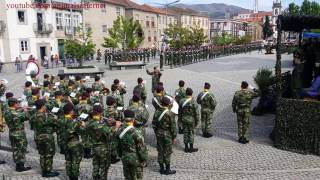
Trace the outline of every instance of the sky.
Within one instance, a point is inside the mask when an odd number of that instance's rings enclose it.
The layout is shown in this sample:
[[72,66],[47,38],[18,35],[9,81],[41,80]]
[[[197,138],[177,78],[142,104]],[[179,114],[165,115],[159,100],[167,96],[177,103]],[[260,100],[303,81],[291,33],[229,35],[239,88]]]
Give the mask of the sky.
[[[191,4],[202,4],[219,3],[223,3],[231,5],[234,5],[249,9],[253,9],[254,5],[254,0],[182,0],[178,3]],[[276,0],[259,0],[259,10],[270,11],[272,10],[272,2]],[[146,3],[152,5],[157,5],[157,3],[161,3],[162,4],[168,2],[172,2],[175,0],[133,0],[134,2],[141,3]],[[284,7],[287,7],[289,3],[294,2],[297,4],[302,4],[300,3],[304,0],[282,0]],[[320,0],[314,0],[318,2],[319,1],[320,3]]]

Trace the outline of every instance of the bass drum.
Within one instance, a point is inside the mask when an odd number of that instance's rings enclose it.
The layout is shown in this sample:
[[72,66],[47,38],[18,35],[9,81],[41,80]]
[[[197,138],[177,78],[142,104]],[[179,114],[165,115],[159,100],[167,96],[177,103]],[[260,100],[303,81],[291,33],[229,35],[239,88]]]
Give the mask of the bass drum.
[[38,76],[40,72],[40,69],[38,64],[36,63],[38,62],[33,61],[29,61],[27,64],[25,75],[26,75],[26,80],[31,82],[33,87],[35,86],[35,84],[32,79],[30,75],[32,74],[30,73],[34,73]]

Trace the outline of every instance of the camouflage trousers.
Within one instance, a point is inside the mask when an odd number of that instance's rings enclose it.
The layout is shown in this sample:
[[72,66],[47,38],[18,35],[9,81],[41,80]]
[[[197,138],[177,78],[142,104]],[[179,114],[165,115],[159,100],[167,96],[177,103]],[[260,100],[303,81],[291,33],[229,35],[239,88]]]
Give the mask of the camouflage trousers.
[[182,118],[182,113],[179,108],[179,112],[177,116],[178,116],[177,124],[179,129],[183,129]]
[[56,133],[57,135],[57,143],[59,147],[60,151],[60,153],[64,153],[66,150],[66,140],[65,136],[62,132],[58,132]]
[[133,162],[127,161],[122,159],[123,166],[123,170],[124,176],[126,180],[142,180],[143,178],[143,168],[142,164],[139,163],[137,159],[136,162],[132,163]]
[[201,122],[202,132],[205,133],[210,133],[211,131],[212,122],[213,118],[213,112],[211,111],[201,111]]
[[93,147],[93,162],[92,160],[93,167],[92,176],[94,180],[107,180],[108,172],[109,166],[110,168],[111,163],[110,158],[111,160],[110,148],[106,145],[98,145]]
[[65,155],[66,165],[66,171],[68,176],[77,177],[79,176],[80,172],[80,163],[82,159],[83,154],[83,150],[81,142],[77,141],[73,141],[67,143]]
[[184,143],[189,144],[193,144],[194,142],[194,128],[193,124],[187,123],[183,123],[183,133],[184,133],[183,135]]
[[54,138],[52,134],[44,134],[40,135],[39,134],[36,138],[35,136],[35,140],[40,157],[40,165],[42,170],[45,171],[50,171],[52,170],[53,158],[55,154],[55,145]]
[[248,131],[250,123],[251,113],[249,112],[237,112],[238,131],[238,136],[239,138],[243,137],[247,139],[248,137]]
[[157,136],[157,143],[158,159],[158,163],[162,164],[164,163],[166,164],[170,164],[171,155],[173,151],[172,150],[172,139],[169,137]]
[[81,137],[83,148],[84,149],[88,151],[91,151],[92,144],[90,138],[90,136],[86,134],[82,135],[81,136]]
[[136,128],[143,137],[145,137],[145,127],[143,126],[139,126],[141,127],[136,127]]
[[9,137],[10,140],[13,153],[13,159],[16,164],[19,163],[24,163],[25,161],[25,155],[27,151],[27,142],[26,135],[24,131],[17,131],[15,132],[10,132]]
[[112,138],[111,141],[111,156],[114,157],[118,157],[118,142],[116,138]]

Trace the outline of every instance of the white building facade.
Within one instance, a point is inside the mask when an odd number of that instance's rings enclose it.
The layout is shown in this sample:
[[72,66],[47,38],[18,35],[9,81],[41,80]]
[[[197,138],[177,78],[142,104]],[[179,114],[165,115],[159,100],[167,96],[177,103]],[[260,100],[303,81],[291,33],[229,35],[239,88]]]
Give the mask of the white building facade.
[[[78,26],[81,22],[81,12],[71,12],[67,9],[54,9],[51,1],[46,1],[48,9],[43,6],[36,6],[36,1],[32,0],[0,0],[0,9],[4,9],[0,15],[0,23],[4,24],[6,28],[0,35],[0,58],[1,62],[14,62],[16,57],[21,56],[23,61],[27,60],[30,55],[32,55],[37,59],[41,60],[46,56],[48,57],[54,54],[59,54],[59,47],[61,52],[64,48],[60,46],[57,38],[66,39],[68,34],[72,34],[69,29],[74,29],[74,26]],[[26,4],[34,6],[32,7],[25,6]]]

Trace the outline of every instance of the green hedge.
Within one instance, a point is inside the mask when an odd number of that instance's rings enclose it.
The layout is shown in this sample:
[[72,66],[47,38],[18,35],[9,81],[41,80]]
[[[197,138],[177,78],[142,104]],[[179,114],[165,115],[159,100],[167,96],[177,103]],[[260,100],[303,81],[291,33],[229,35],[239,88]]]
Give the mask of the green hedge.
[[313,154],[320,155],[320,101],[305,101],[301,100],[280,98],[277,105],[277,109],[275,131],[275,147],[285,150],[293,151],[298,153]]

